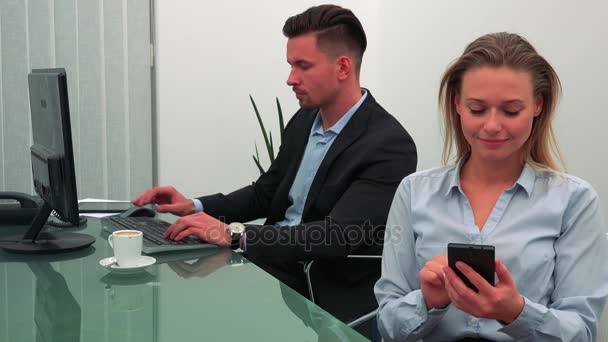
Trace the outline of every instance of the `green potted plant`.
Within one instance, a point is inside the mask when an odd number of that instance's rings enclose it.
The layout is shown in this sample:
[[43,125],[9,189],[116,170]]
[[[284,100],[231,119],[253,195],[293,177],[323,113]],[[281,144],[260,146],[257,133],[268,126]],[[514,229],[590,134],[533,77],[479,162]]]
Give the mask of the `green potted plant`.
[[[252,96],[250,94],[249,96],[256,115],[264,140],[270,163],[272,164],[275,158],[275,149],[271,130],[267,131],[256,104]],[[277,109],[279,121],[279,127],[280,131],[279,136],[279,145],[277,145],[277,152],[280,145],[281,140],[284,130],[284,123],[282,111],[280,103],[277,96],[276,101]],[[261,175],[265,172],[265,168],[262,166],[259,155],[257,145],[254,141],[255,153],[253,157],[254,162],[258,169]]]

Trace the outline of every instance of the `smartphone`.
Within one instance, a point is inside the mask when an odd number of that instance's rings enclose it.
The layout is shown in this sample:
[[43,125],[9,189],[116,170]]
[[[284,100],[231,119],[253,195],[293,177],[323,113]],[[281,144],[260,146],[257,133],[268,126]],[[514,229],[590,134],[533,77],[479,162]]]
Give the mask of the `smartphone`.
[[125,211],[134,205],[130,202],[83,202],[79,204],[79,213],[120,213]]
[[458,243],[448,243],[448,264],[468,287],[478,292],[478,290],[468,279],[464,274],[457,269],[455,265],[458,260],[463,262],[472,268],[484,278],[490,285],[494,286],[495,260],[495,250],[494,246],[488,245],[462,244]]

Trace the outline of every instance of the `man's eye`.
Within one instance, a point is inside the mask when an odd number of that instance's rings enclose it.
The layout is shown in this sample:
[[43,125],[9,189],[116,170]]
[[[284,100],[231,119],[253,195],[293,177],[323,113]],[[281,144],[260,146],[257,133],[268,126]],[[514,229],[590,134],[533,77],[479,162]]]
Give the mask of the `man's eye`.
[[301,63],[303,64],[299,64],[300,69],[303,70],[307,70],[311,68],[311,65],[306,63]]

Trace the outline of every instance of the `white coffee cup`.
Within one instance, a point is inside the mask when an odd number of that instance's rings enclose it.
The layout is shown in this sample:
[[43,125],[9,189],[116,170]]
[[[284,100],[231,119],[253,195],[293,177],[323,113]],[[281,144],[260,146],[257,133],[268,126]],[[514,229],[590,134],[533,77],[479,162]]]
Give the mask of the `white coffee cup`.
[[136,266],[141,256],[143,233],[137,230],[120,230],[114,232],[108,237],[108,241],[114,252],[114,256],[119,267],[132,267]]

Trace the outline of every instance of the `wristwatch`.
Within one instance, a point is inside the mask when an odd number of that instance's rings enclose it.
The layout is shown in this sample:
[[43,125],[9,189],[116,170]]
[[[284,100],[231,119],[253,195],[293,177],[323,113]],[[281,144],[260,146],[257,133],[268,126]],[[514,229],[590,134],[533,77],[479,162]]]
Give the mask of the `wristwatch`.
[[245,231],[245,226],[241,223],[237,222],[233,222],[228,225],[227,229],[231,236],[231,249],[236,249],[240,248],[240,244],[241,238]]

